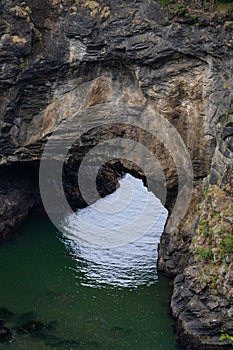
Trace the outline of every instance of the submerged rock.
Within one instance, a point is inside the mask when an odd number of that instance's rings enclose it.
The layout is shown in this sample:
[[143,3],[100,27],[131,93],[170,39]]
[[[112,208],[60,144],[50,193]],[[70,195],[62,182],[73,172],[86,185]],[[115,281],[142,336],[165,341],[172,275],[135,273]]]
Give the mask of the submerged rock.
[[11,341],[12,341],[13,337],[13,333],[12,332],[9,328],[2,326],[0,326],[0,344],[3,343],[7,343]]
[[6,308],[0,308],[0,318],[2,322],[3,322],[14,319],[17,316],[14,313]]
[[12,334],[10,329],[6,327],[3,327],[3,325],[0,329],[0,337],[7,335]]
[[46,330],[46,326],[42,323],[38,321],[31,321],[28,323],[21,327],[23,328],[18,329],[18,333],[37,333],[42,332]]
[[17,318],[17,323],[21,325],[20,326],[24,325],[28,323],[32,320],[36,320],[38,316],[35,312],[31,311],[32,312],[28,312],[20,314]]

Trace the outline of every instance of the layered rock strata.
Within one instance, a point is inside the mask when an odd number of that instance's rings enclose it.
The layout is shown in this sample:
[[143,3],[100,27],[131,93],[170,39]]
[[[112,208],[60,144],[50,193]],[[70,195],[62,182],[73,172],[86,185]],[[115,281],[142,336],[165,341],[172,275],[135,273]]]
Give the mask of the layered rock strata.
[[[112,139],[132,140],[143,145],[154,154],[160,165],[164,178],[160,178],[148,159],[146,170],[133,159],[127,159],[127,153],[133,154],[134,148],[122,153],[119,167],[114,167],[114,161],[103,168],[99,183],[103,195],[111,192],[117,187],[117,176],[123,171],[130,171],[143,179],[162,200],[165,186],[167,193],[165,205],[171,213],[160,243],[158,267],[171,276],[176,276],[171,306],[178,323],[179,334],[186,347],[192,349],[212,349],[231,348],[229,338],[220,340],[222,333],[232,335],[232,297],[217,290],[218,300],[213,299],[210,289],[211,285],[207,277],[202,290],[197,280],[201,263],[192,240],[198,238],[201,213],[196,210],[196,204],[203,202],[205,207],[208,199],[198,190],[208,183],[223,190],[229,202],[231,196],[228,190],[221,187],[231,167],[233,134],[232,129],[232,70],[233,23],[230,15],[192,14],[181,16],[166,13],[158,1],[101,1],[47,0],[35,1],[3,0],[0,4],[0,101],[0,169],[1,173],[0,196],[0,238],[9,237],[25,218],[32,206],[41,207],[38,182],[39,163],[47,140],[54,134],[51,155],[56,151],[58,159],[61,139],[72,145],[65,160],[64,181],[67,196],[73,208],[85,206],[77,185],[77,171],[85,155],[99,143]],[[178,193],[185,185],[181,179],[190,178],[192,174],[179,173],[186,160],[178,145],[173,128],[177,131],[189,154],[193,170],[194,190],[191,203],[184,219],[179,222],[182,205],[177,208],[177,218],[171,217]],[[226,269],[221,275],[226,284],[225,289],[231,288],[231,263],[226,262]],[[104,157],[100,147],[96,152],[93,167]],[[69,126],[65,132],[54,133],[66,120]],[[107,158],[111,159],[115,149],[113,144],[108,150]],[[90,177],[94,169],[90,167],[88,171]],[[121,141],[120,148],[124,149],[125,142]],[[139,158],[145,157],[142,151]]]

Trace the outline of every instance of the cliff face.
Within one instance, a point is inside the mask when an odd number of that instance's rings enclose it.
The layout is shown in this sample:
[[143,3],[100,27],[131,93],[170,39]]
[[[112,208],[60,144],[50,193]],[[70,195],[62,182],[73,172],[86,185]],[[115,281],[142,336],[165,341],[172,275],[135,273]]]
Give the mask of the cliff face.
[[228,167],[221,181],[216,184],[211,184],[206,181],[200,185],[198,190],[202,197],[200,202],[194,208],[198,216],[195,229],[192,233],[192,240],[188,249],[188,258],[183,269],[176,276],[174,282],[174,291],[171,303],[173,314],[179,321],[177,326],[178,332],[184,343],[188,349],[218,349],[222,347],[227,349],[231,349],[233,325],[232,303],[233,297],[233,241],[232,200],[233,196],[232,167]]
[[[90,126],[73,145],[66,162],[67,179],[64,184],[72,206],[76,208],[85,205],[77,187],[77,169],[83,157],[94,146],[108,139],[116,138],[131,139],[147,147],[156,157],[164,174],[167,192],[166,206],[171,212],[177,196],[179,179],[179,165],[183,166],[186,160],[169,129],[174,126],[184,142],[191,159],[195,189],[190,207],[181,223],[170,217],[160,244],[158,267],[172,275],[177,275],[172,303],[173,314],[179,321],[181,338],[186,339],[199,349],[217,349],[223,347],[230,348],[228,340],[220,341],[221,330],[232,333],[232,313],[226,310],[232,307],[229,296],[223,295],[225,302],[218,309],[220,320],[217,327],[206,325],[201,333],[200,319],[209,317],[215,319],[217,309],[208,304],[209,293],[205,294],[205,302],[197,288],[190,292],[191,271],[187,269],[193,264],[194,254],[190,244],[198,226],[198,214],[196,204],[204,200],[199,190],[203,179],[210,174],[209,180],[212,185],[222,180],[232,163],[233,122],[232,115],[232,49],[233,43],[231,18],[198,14],[198,20],[190,15],[181,17],[166,14],[157,1],[107,1],[103,2],[63,0],[21,1],[2,0],[0,4],[0,63],[1,67],[0,84],[0,154],[1,179],[0,190],[0,238],[8,236],[22,221],[34,205],[41,207],[38,184],[38,165],[47,139],[64,122],[72,118],[72,124],[66,132],[54,137],[54,149],[59,149],[60,138],[72,143],[78,130],[86,125]],[[120,165],[103,168],[99,183],[103,195],[114,190],[117,185],[116,175],[124,169],[133,172],[150,182],[152,190],[162,199],[158,174],[151,165],[147,167],[147,171],[132,161],[123,153]],[[199,312],[200,298],[205,305],[205,313]],[[95,154],[97,163],[102,156],[101,149]],[[90,167],[86,175],[91,177],[94,170]],[[135,120],[140,122],[144,127],[135,127]],[[183,209],[181,205],[177,209],[177,218]],[[197,327],[192,327],[191,320],[195,320]],[[109,148],[109,158],[115,145]],[[189,310],[185,317],[182,308]],[[197,306],[195,310],[190,306],[192,302]],[[118,117],[124,115],[127,109],[126,119]],[[104,121],[105,125],[98,126]],[[208,291],[208,282],[205,287]]]

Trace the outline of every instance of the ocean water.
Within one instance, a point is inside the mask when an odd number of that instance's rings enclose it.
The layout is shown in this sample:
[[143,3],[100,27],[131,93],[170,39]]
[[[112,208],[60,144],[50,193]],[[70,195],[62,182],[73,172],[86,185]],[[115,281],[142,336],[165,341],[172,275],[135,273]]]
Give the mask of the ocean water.
[[73,255],[80,267],[80,261],[85,261],[85,264],[81,265],[80,270],[83,274],[84,278],[81,283],[88,286],[95,287],[100,286],[136,288],[141,285],[150,285],[156,283],[157,277],[156,263],[157,261],[157,248],[167,217],[167,211],[156,197],[144,187],[142,181],[128,174],[124,178],[120,180],[120,187],[112,194],[98,201],[92,205],[69,216],[64,223],[64,232],[67,239],[66,242],[71,249]]
[[[8,342],[0,337],[0,347],[4,349],[23,350],[73,349],[88,350],[176,350],[181,349],[176,340],[173,330],[173,321],[169,314],[169,301],[171,290],[168,279],[156,270],[157,247],[167,216],[167,212],[156,197],[144,187],[141,181],[128,175],[120,180],[120,187],[115,193],[100,200],[91,206],[75,213],[66,218],[63,232],[59,232],[51,223],[46,216],[32,215],[13,240],[0,246],[0,317],[13,333]],[[37,324],[34,330],[27,331],[29,324]]]

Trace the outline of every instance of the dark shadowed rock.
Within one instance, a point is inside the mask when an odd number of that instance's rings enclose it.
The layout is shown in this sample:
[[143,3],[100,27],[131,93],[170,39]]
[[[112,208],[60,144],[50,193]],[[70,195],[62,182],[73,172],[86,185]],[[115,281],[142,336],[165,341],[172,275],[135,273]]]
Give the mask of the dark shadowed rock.
[[0,345],[5,343],[11,342],[13,338],[13,334],[11,330],[9,328],[2,326],[0,326]]

